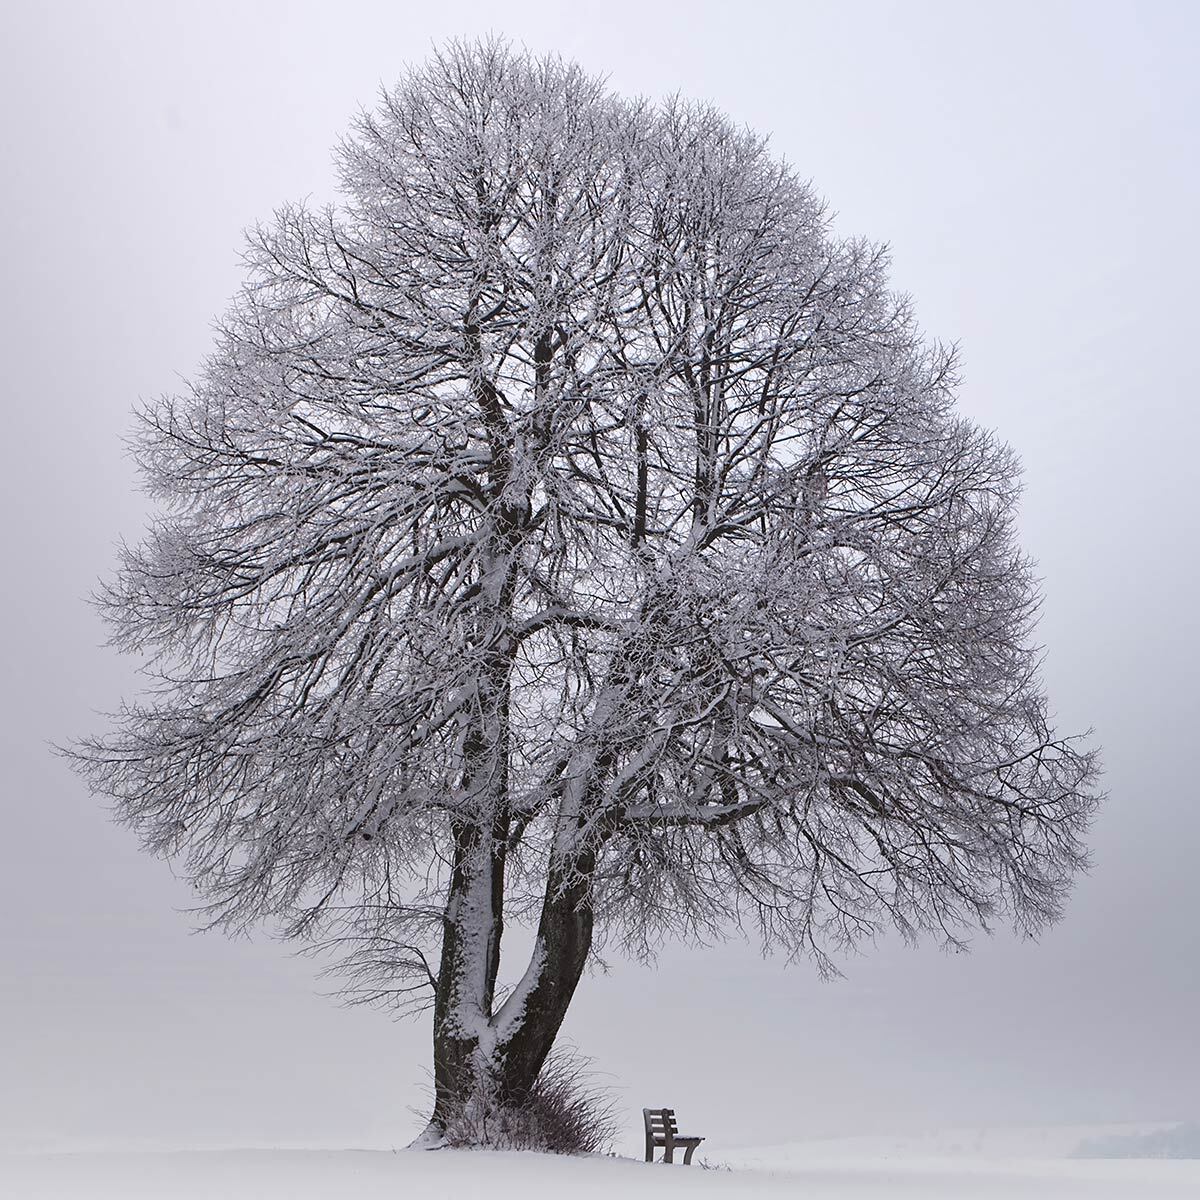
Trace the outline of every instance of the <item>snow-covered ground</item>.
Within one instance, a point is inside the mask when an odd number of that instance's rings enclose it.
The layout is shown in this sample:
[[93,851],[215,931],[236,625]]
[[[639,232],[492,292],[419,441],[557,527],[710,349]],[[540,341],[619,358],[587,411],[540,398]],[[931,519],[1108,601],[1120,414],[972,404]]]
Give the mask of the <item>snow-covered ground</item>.
[[664,1200],[685,1195],[720,1198],[795,1197],[810,1200],[1191,1200],[1200,1197],[1200,1160],[1086,1160],[1067,1157],[1082,1139],[1107,1132],[1099,1128],[951,1132],[922,1138],[844,1139],[713,1153],[708,1161],[717,1169],[646,1164],[623,1158],[570,1159],[528,1154],[355,1150],[94,1151],[0,1155],[0,1195],[9,1200],[377,1200],[411,1197],[433,1200],[600,1200]]

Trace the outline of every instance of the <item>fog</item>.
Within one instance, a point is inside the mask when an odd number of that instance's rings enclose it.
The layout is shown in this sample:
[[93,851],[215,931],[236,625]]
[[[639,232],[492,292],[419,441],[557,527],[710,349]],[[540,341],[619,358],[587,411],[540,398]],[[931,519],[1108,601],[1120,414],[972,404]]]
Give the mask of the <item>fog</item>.
[[288,200],[335,198],[330,149],[355,112],[442,38],[491,32],[581,61],[621,92],[706,98],[760,132],[830,201],[838,232],[890,243],[895,287],[912,295],[924,329],[962,348],[961,408],[1017,447],[1026,469],[1020,533],[1043,578],[1047,686],[1062,729],[1097,731],[1110,795],[1091,834],[1095,869],[1078,884],[1064,920],[1037,943],[980,935],[966,956],[885,939],[828,983],[736,939],[712,948],[668,946],[654,968],[611,959],[583,982],[564,1033],[608,1074],[627,1108],[673,1103],[684,1125],[722,1143],[959,1125],[1187,1119],[1200,1116],[1196,999],[1200,986],[1197,862],[1200,826],[1191,759],[1198,739],[1196,389],[1199,172],[1196,155],[1198,11],[1192,4],[609,3],[22,4],[3,16],[3,376],[4,649],[0,863],[0,1142],[401,1145],[416,1132],[429,1056],[428,1023],[338,1007],[316,964],[263,937],[247,943],[190,934],[189,892],[164,863],[144,857],[48,745],[92,731],[138,682],[85,602],[123,537],[136,538],[146,507],[123,444],[134,402],[170,391],[194,371],[240,278],[241,230]]

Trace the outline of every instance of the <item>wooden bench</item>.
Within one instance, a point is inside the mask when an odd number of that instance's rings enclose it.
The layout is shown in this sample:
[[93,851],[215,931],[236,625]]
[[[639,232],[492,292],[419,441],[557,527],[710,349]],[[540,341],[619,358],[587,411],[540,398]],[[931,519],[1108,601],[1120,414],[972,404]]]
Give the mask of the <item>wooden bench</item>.
[[705,1139],[701,1137],[679,1137],[674,1110],[669,1108],[655,1109],[644,1108],[646,1162],[654,1162],[654,1148],[659,1147],[664,1149],[664,1163],[670,1163],[674,1161],[673,1155],[676,1148],[684,1148],[683,1165],[690,1165],[694,1150]]

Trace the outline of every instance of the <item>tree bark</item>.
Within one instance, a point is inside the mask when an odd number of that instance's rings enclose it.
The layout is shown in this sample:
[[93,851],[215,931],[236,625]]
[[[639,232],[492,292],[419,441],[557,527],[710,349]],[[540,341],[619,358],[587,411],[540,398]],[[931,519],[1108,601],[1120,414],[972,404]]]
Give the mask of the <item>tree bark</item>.
[[511,1030],[497,1047],[502,1097],[509,1103],[520,1104],[532,1089],[557,1036],[584,969],[592,944],[594,918],[591,902],[591,886],[596,857],[594,849],[584,849],[571,861],[569,872],[550,870],[531,967],[537,971],[529,989],[514,996],[521,1010],[513,1014]]
[[456,1105],[486,1083],[487,1059],[481,1052],[481,1035],[491,1018],[503,927],[504,874],[507,842],[506,820],[499,819],[487,826],[457,822],[453,829],[454,856],[443,924],[443,942],[435,997],[433,1028],[435,1101],[431,1124],[443,1130]]
[[[482,842],[495,832],[475,827],[455,830],[455,857],[444,923],[443,945],[434,1010],[434,1056],[435,1102],[430,1124],[434,1135],[445,1130],[457,1107],[474,1095],[486,1093],[502,1104],[519,1104],[528,1096],[554,1043],[591,951],[593,931],[591,885],[596,859],[595,849],[584,849],[572,857],[568,866],[550,870],[533,953],[527,972],[508,1002],[492,1013],[502,927],[504,844],[492,841],[489,864]],[[486,898],[485,912],[478,906]]]

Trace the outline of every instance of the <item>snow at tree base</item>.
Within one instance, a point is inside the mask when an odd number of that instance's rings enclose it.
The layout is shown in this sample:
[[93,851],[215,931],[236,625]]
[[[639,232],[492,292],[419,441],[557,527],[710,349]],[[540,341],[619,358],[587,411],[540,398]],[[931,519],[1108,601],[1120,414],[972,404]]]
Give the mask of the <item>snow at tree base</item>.
[[[886,926],[952,943],[993,918],[1034,931],[1060,914],[1095,801],[1093,752],[1051,727],[1033,638],[1038,592],[1012,532],[1019,466],[1007,446],[954,412],[954,355],[921,336],[904,299],[889,292],[881,247],[833,237],[822,202],[753,135],[704,104],[623,100],[573,66],[487,42],[451,46],[408,75],[337,149],[345,198],[333,208],[285,207],[250,236],[247,279],[195,384],[143,410],[137,454],[161,515],[102,597],[119,648],[147,656],[154,690],[124,711],[110,737],[77,748],[79,766],[152,852],[172,858],[200,892],[209,922],[234,931],[259,924],[333,954],[353,998],[433,1014],[436,1143],[469,1101],[520,1107],[531,1094],[583,972],[597,949],[649,957],[661,940],[739,928],[816,966]],[[625,1163],[541,1163],[561,1185],[738,1192],[739,1181],[692,1169],[686,1181]],[[529,963],[506,995],[496,991],[505,919],[536,929]],[[519,1162],[445,1157],[442,1170],[534,1193]],[[372,1166],[394,1183],[436,1168],[407,1158]],[[767,1195],[795,1183],[754,1176]]]
[[322,1151],[284,1150],[153,1153],[87,1153],[50,1156],[0,1156],[0,1185],[22,1200],[304,1200],[393,1200],[400,1196],[434,1200],[604,1200],[617,1194],[627,1200],[670,1200],[687,1195],[724,1200],[795,1197],[805,1200],[1193,1200],[1200,1191],[1200,1161],[1147,1160],[1105,1161],[1050,1157],[1054,1131],[1026,1130],[1023,1143],[1010,1141],[998,1154],[980,1133],[985,1149],[974,1152],[975,1134],[965,1154],[946,1136],[907,1146],[857,1140],[731,1152],[714,1159],[713,1169],[675,1167],[607,1157],[577,1157],[479,1150],[405,1151]]

